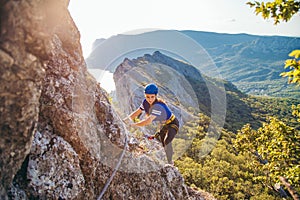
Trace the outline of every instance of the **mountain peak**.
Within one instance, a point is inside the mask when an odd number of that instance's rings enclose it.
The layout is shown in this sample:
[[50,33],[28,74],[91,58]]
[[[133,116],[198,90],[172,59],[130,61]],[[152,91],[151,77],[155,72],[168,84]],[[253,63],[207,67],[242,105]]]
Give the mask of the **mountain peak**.
[[123,76],[123,74],[134,67],[148,64],[152,64],[164,66],[168,68],[176,71],[186,77],[190,77],[198,79],[200,82],[202,79],[202,77],[199,71],[193,66],[187,63],[174,58],[162,53],[159,51],[155,51],[151,54],[144,54],[143,56],[133,59],[125,58],[122,63],[118,65],[116,69],[115,78],[121,78],[118,76]]
[[135,62],[143,61],[141,60],[146,61],[153,63],[156,62],[161,62],[162,60],[169,59],[173,59],[173,58],[166,56],[168,55],[163,54],[159,51],[156,51],[151,54],[147,53],[140,57],[138,57],[134,59],[131,60]]
[[175,56],[171,56],[165,55],[168,53],[161,53],[161,52],[157,50],[158,51],[154,51],[152,55],[149,54],[145,54],[144,57],[145,58],[149,60],[149,61],[156,62],[154,61],[159,62],[165,62],[165,64],[168,64],[166,63],[167,61],[176,62],[183,62],[178,60],[177,59],[173,57]]
[[163,56],[163,54],[159,51],[155,51],[153,54],[154,58],[156,56]]

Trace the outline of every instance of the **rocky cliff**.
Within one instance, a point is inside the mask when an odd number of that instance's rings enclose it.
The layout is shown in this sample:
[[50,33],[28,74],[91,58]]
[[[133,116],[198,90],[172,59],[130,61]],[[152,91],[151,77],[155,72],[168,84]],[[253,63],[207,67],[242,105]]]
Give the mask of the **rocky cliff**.
[[[199,109],[197,95],[194,90],[187,77],[193,78],[199,82],[205,82],[201,75],[197,70],[197,69],[190,65],[171,58],[157,51],[151,55],[149,54],[131,60],[127,58],[118,66],[114,74],[114,81],[116,85],[116,99],[118,106],[121,110],[121,113],[130,113],[139,106],[144,98],[143,87],[145,85],[152,82],[156,83],[159,87],[159,97],[165,100],[180,121],[181,122],[185,122],[190,120],[194,117],[188,109],[188,107],[192,109],[194,113],[198,113]],[[130,98],[123,98],[128,97]]]
[[0,146],[0,199],[96,199],[100,197],[104,199],[214,199],[210,195],[187,187],[177,169],[172,166],[165,166],[163,162],[154,158],[164,157],[163,152],[158,144],[151,145],[159,156],[151,156],[140,151],[135,139],[129,134],[125,126],[109,103],[107,95],[96,81],[87,71],[80,45],[80,35],[67,9],[69,1],[47,0],[0,0],[0,125],[1,129]]

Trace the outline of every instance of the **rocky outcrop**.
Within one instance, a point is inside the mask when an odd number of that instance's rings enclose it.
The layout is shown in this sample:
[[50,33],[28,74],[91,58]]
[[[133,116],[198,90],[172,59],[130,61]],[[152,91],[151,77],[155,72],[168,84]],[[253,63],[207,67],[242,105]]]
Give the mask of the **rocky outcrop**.
[[[0,1],[1,16],[0,59],[1,66],[0,71],[0,123],[1,129],[0,152],[0,157],[1,197],[4,198],[5,192],[9,187],[15,174],[20,167],[25,157],[29,152],[31,146],[33,135],[37,126],[39,111],[39,100],[41,95],[42,83],[45,73],[45,59],[49,51],[49,36],[46,32],[45,22],[48,18],[36,4],[32,5],[28,2],[24,1]],[[30,13],[38,13],[35,17]]]
[[[202,81],[205,86],[205,82],[201,75],[197,70],[197,69],[190,65],[179,61],[163,54],[156,50],[152,55],[148,54],[131,60],[127,58],[117,67],[114,73],[114,81],[116,85],[116,93],[117,101],[122,113],[130,113],[138,107],[144,98],[143,88],[146,84],[154,82],[159,86],[159,97],[166,101],[181,123],[193,119],[193,114],[199,112],[199,109],[197,95],[190,82],[190,78],[196,80],[200,83]],[[125,96],[129,96],[129,98],[122,98]],[[188,110],[189,107],[192,110]]]
[[[146,145],[147,141],[140,139],[146,143],[141,150],[141,144],[129,134],[124,124],[111,106],[106,93],[87,71],[83,57],[79,40],[80,35],[67,9],[68,0],[62,1],[54,0],[6,1],[0,0],[1,17],[0,30],[0,123],[1,130],[0,145],[0,199],[96,199],[103,193],[102,199],[203,199],[202,193],[193,191],[184,184],[184,180],[175,167],[164,165],[163,160],[157,158],[164,157],[162,148],[156,142]],[[115,171],[115,176],[109,181]]]

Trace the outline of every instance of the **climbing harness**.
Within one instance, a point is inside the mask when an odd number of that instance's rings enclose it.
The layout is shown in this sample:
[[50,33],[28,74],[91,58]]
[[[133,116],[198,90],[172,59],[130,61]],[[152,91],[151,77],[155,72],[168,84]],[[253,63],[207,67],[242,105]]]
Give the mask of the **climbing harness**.
[[171,117],[167,120],[166,121],[165,123],[166,125],[171,123],[171,121],[172,123],[175,118],[175,115],[172,113]]

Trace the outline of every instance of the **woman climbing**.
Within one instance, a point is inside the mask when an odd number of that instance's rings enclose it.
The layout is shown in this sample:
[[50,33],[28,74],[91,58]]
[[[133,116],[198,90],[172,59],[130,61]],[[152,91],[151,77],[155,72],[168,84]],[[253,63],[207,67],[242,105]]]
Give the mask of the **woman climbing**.
[[173,164],[172,158],[173,154],[172,141],[177,133],[179,128],[179,122],[178,120],[163,100],[157,97],[158,91],[158,87],[152,83],[145,86],[144,91],[145,98],[139,107],[127,117],[123,120],[125,121],[128,119],[134,120],[136,118],[140,116],[143,111],[146,113],[146,118],[138,122],[130,124],[134,127],[139,127],[148,125],[152,123],[152,121],[159,121],[162,125],[162,129],[154,135],[147,138],[152,139],[156,138],[161,141],[166,153],[167,159],[169,164]]

